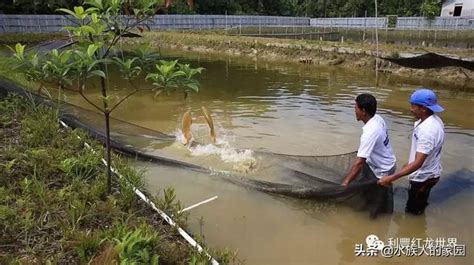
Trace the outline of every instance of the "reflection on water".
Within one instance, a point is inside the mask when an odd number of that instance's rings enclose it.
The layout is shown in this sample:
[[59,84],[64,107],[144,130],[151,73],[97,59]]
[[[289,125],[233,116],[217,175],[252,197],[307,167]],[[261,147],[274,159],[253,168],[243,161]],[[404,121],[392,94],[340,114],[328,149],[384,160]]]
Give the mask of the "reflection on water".
[[[472,205],[473,194],[474,116],[473,93],[436,87],[440,102],[446,110],[441,116],[446,125],[446,136],[443,154],[444,178],[432,191],[434,199],[425,216],[417,217],[406,216],[403,211],[406,195],[407,180],[403,179],[396,184],[395,214],[370,221],[367,214],[338,206],[271,196],[246,189],[221,181],[216,177],[188,171],[147,164],[150,187],[156,189],[173,186],[186,206],[217,195],[220,199],[192,210],[190,222],[194,235],[202,232],[210,246],[227,246],[239,251],[240,256],[250,264],[367,264],[409,263],[414,264],[472,264],[474,209]],[[201,91],[185,100],[178,94],[153,99],[151,95],[141,94],[131,98],[114,112],[113,116],[171,135],[177,135],[181,117],[190,108],[195,121],[192,126],[193,135],[202,145],[189,151],[178,142],[148,146],[153,152],[213,167],[219,167],[227,163],[231,171],[235,156],[244,159],[256,158],[252,153],[231,153],[234,148],[290,154],[311,155],[325,155],[351,152],[357,149],[362,125],[355,120],[353,110],[354,99],[357,94],[366,92],[374,94],[379,102],[379,112],[387,121],[399,168],[407,161],[413,120],[409,112],[408,98],[415,86],[392,82],[389,76],[382,75],[377,88],[372,73],[364,73],[332,68],[221,58],[190,55],[185,59],[194,65],[206,68],[200,80],[202,85]],[[467,258],[395,258],[391,259],[354,257],[354,244],[363,243],[368,234],[377,234],[384,242],[390,237],[457,237],[459,242],[466,244]],[[200,113],[203,104],[212,112],[219,140],[227,143],[228,153],[210,146],[208,126]],[[120,81],[110,83],[118,95],[125,94]],[[83,102],[75,95],[68,95],[68,100],[77,103]],[[273,169],[263,169],[269,176]],[[91,89],[88,96],[95,96]],[[204,223],[198,221],[202,215]]]

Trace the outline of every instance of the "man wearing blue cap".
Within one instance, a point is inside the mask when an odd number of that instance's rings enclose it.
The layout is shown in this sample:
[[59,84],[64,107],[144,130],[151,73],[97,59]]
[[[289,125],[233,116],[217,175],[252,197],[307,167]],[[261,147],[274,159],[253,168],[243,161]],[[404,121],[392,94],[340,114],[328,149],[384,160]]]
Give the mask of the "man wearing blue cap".
[[422,88],[415,91],[411,96],[410,102],[411,104],[411,111],[417,120],[414,125],[410,155],[408,164],[403,167],[399,172],[392,175],[383,177],[379,180],[379,184],[385,186],[402,177],[408,174],[410,181],[409,196],[406,207],[406,212],[418,215],[423,213],[428,203],[428,199],[431,188],[438,182],[442,168],[440,159],[441,157],[442,146],[444,142],[444,125],[441,119],[435,113],[445,111],[437,102],[436,94],[431,90]]

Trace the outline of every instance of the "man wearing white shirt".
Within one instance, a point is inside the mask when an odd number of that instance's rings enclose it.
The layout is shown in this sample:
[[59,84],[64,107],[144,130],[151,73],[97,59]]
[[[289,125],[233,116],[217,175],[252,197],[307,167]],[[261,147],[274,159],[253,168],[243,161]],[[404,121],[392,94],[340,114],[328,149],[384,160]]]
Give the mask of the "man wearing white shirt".
[[[370,178],[377,180],[383,177],[394,173],[395,169],[396,159],[388,137],[388,130],[385,121],[380,115],[376,114],[377,104],[375,97],[369,94],[361,94],[356,97],[355,111],[356,119],[363,122],[364,124],[356,159],[353,164],[350,171],[343,180],[342,185],[347,186],[362,172]],[[371,213],[371,217],[375,218],[377,214],[382,212],[391,213],[393,210],[393,202],[392,198],[393,194],[391,185],[384,187],[374,185],[365,194],[367,198]]]
[[398,173],[388,176],[386,176],[379,180],[379,185],[389,185],[394,181],[408,174],[410,181],[409,196],[406,207],[406,212],[418,215],[423,213],[428,203],[428,199],[431,188],[438,182],[442,170],[441,161],[441,156],[442,146],[444,142],[444,125],[441,119],[435,114],[444,110],[437,102],[436,94],[432,90],[426,89],[417,89],[411,96],[410,102],[411,104],[411,111],[417,120],[414,125],[410,155],[408,164],[403,167]]

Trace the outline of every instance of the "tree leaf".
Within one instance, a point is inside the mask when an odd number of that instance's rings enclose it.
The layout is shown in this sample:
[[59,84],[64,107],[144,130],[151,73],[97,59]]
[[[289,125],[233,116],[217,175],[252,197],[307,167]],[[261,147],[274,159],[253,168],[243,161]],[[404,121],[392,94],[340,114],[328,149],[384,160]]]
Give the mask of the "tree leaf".
[[97,34],[96,30],[92,27],[88,25],[84,25],[79,28],[79,29],[84,32],[87,33],[89,33],[95,35]]
[[195,92],[199,92],[199,85],[196,81],[196,83],[189,83],[185,85],[190,88]]
[[99,70],[95,70],[90,72],[89,72],[88,76],[90,77],[95,76],[101,77],[105,79],[106,78],[106,74],[103,71]]
[[111,103],[110,102],[110,96],[104,97],[105,96],[101,96],[102,101],[107,104]]
[[93,23],[98,23],[99,21],[99,19],[97,13],[92,13],[91,18]]
[[74,11],[64,8],[58,8],[60,9],[56,9],[56,11],[65,13],[70,15],[76,18],[76,19],[80,19],[79,18]]
[[84,12],[84,8],[81,6],[75,6],[74,8],[74,12],[76,15],[76,17],[83,19],[85,13]]
[[15,46],[15,54],[14,56],[18,59],[23,59],[24,57],[24,50],[26,46],[27,45],[23,45],[19,43],[18,42]]
[[90,57],[92,57],[95,53],[99,47],[97,44],[90,44],[87,49],[87,55]]
[[103,5],[102,0],[92,0],[90,1],[85,1],[84,4],[90,5],[100,10],[103,10],[104,9]]

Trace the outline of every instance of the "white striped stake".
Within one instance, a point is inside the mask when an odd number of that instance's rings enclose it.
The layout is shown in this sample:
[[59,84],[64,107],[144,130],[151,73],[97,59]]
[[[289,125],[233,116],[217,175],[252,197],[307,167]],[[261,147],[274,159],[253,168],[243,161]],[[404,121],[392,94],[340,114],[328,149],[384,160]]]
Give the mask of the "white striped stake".
[[[205,252],[205,254],[210,260],[212,265],[219,265],[219,263],[211,256],[184,230],[180,227],[164,212],[160,209],[139,190],[133,186],[134,193],[150,206],[170,225],[177,228],[179,234],[192,246],[197,249],[199,253]],[[112,167],[111,169],[113,173],[114,173],[121,178],[123,177],[116,169]],[[88,143],[84,143],[85,146],[95,153],[96,152],[92,148]],[[66,128],[70,128],[64,122],[60,120],[60,124]],[[107,167],[107,161],[102,157],[102,161]]]
[[212,197],[208,199],[203,201],[190,206],[185,208],[178,212],[180,213],[190,210],[201,205],[212,201],[218,198],[218,196],[213,196],[215,197]]

